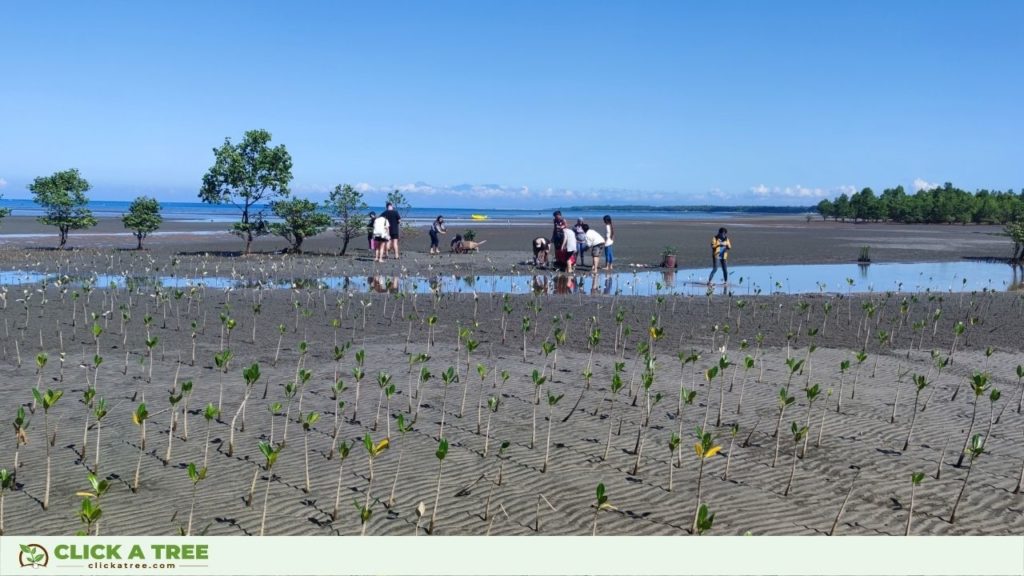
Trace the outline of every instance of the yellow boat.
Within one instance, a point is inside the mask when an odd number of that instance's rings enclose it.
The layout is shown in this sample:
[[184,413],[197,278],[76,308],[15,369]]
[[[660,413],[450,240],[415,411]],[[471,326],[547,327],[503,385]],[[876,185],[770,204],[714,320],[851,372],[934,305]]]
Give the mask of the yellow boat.
[[487,215],[473,214],[472,213],[471,218],[471,219],[476,220],[487,220],[488,216]]

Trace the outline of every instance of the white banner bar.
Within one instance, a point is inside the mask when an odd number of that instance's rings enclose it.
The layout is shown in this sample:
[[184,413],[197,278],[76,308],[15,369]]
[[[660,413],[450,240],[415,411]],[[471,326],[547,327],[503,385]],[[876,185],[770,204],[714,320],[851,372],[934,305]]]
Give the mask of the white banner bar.
[[334,537],[53,537],[9,536],[0,538],[0,574],[7,576],[139,574],[208,575],[497,575],[748,575],[958,575],[1019,576],[1024,573],[1024,537],[722,537]]

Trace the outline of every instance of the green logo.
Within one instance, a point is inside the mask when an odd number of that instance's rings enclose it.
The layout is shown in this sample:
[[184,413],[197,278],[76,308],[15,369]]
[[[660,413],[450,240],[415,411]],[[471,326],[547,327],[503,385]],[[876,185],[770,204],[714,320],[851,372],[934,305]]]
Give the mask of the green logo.
[[46,549],[42,546],[38,544],[20,544],[19,563],[21,567],[46,567],[49,561],[49,555]]

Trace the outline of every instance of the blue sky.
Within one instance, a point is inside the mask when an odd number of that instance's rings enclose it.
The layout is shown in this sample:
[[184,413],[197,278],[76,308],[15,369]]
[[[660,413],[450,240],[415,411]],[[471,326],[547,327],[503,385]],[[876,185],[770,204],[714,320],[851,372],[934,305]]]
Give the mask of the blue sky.
[[405,190],[415,206],[542,207],[579,203],[724,204],[811,204],[844,190],[902,184],[909,189],[950,181],[967,188],[1024,188],[1023,36],[1024,2],[616,2],[593,0],[584,2],[7,2],[0,10],[0,192],[9,198],[28,196],[25,186],[33,177],[76,166],[93,185],[95,199],[119,199],[146,192],[164,200],[193,201],[215,146],[252,128],[267,128],[294,156],[294,193],[318,199],[337,183],[358,184],[372,201],[390,187]]

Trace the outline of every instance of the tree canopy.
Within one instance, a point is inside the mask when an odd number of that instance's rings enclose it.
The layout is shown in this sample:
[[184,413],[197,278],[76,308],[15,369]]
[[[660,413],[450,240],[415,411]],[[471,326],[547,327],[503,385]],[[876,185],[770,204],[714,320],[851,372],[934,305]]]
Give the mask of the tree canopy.
[[273,214],[283,221],[270,224],[269,228],[272,233],[284,237],[290,244],[290,251],[294,253],[301,253],[303,241],[307,238],[320,234],[330,226],[331,222],[330,216],[319,211],[319,206],[310,200],[295,198],[294,199],[277,201],[271,204]]
[[156,199],[144,196],[140,196],[134,199],[129,208],[129,212],[122,217],[122,221],[125,228],[131,230],[137,239],[137,249],[141,250],[143,246],[143,240],[151,233],[158,230],[163,220],[160,210],[160,205]]
[[817,206],[818,213],[825,219],[864,221],[890,221],[902,223],[987,224],[1002,224],[1024,220],[1024,191],[1017,195],[1011,191],[1001,192],[982,189],[972,194],[947,183],[940,187],[919,191],[912,195],[907,194],[902,186],[884,190],[878,197],[870,187],[848,196],[845,192],[834,200],[822,200]]
[[59,248],[63,249],[66,245],[68,235],[71,230],[85,229],[96,225],[97,221],[87,206],[89,200],[85,194],[92,186],[82,177],[76,168],[57,172],[50,176],[36,178],[27,188],[33,193],[35,202],[43,209],[44,215],[37,218],[41,223],[58,227],[59,234]]
[[328,210],[336,216],[335,229],[342,242],[341,255],[345,254],[349,243],[352,239],[361,236],[365,230],[365,213],[368,207],[363,198],[362,193],[354,189],[350,184],[336,186],[331,192],[329,198],[325,203]]
[[249,254],[254,238],[271,232],[264,218],[265,203],[289,196],[289,184],[292,179],[292,160],[284,145],[270,147],[271,134],[265,130],[252,130],[245,133],[242,142],[233,145],[228,137],[221,147],[213,149],[215,162],[204,176],[199,196],[203,202],[214,204],[233,204],[241,211],[241,220],[233,225],[232,232],[242,237],[245,242],[245,253]]
[[[7,216],[11,214],[11,209],[9,208],[4,207],[0,207],[0,220]],[[0,195],[0,200],[4,199],[2,194],[0,194]]]

